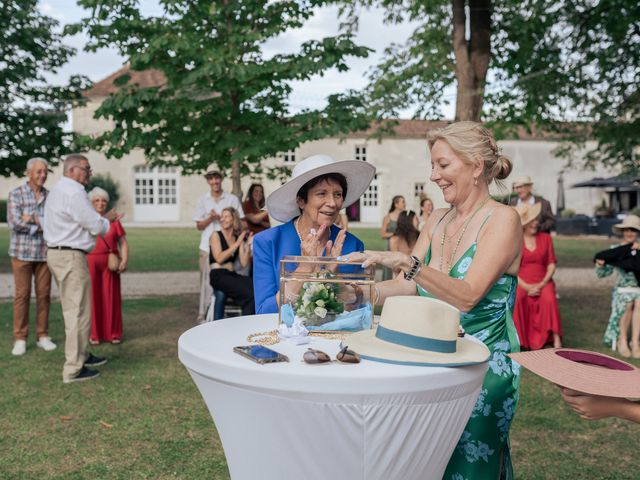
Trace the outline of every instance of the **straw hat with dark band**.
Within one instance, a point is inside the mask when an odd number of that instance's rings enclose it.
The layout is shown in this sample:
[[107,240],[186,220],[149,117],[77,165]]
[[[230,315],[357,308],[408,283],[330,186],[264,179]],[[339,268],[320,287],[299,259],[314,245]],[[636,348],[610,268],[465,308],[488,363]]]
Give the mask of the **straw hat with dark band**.
[[537,375],[558,385],[588,394],[622,398],[636,399],[640,398],[640,369],[630,364],[600,353],[583,350],[560,348],[508,354],[512,359]]

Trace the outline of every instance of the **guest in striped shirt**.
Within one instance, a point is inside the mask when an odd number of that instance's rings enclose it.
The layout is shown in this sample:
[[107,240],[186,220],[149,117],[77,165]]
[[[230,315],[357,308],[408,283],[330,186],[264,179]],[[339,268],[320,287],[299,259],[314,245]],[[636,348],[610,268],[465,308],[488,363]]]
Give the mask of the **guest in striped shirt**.
[[48,334],[51,281],[51,274],[46,263],[47,247],[43,237],[44,206],[49,191],[43,186],[47,179],[48,165],[46,160],[36,157],[29,160],[26,167],[27,182],[9,193],[7,219],[10,230],[10,240],[9,255],[11,259],[15,285],[14,316],[14,345],[11,354],[18,356],[25,355],[28,335],[29,307],[31,293],[32,277],[34,278],[36,297],[36,316],[37,346],[49,352],[56,348]]

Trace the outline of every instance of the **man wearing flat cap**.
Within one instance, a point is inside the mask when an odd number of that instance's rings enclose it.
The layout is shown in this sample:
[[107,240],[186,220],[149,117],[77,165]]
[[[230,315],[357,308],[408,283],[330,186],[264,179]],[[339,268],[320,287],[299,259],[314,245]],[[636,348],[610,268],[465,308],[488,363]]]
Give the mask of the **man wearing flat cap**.
[[548,233],[555,228],[555,217],[550,202],[542,197],[533,194],[533,182],[529,176],[520,176],[513,181],[513,186],[516,196],[511,198],[509,204],[514,207],[526,204],[532,205],[537,203],[541,203],[541,211],[539,219],[539,224],[538,231]]
[[223,176],[218,170],[209,170],[204,176],[210,188],[209,192],[202,196],[198,201],[193,219],[196,223],[196,228],[202,233],[199,246],[200,290],[200,299],[197,320],[198,324],[203,322],[213,294],[209,281],[209,264],[210,238],[213,232],[220,230],[219,218],[224,208],[231,207],[236,209],[241,219],[245,219],[240,200],[235,195],[222,191],[222,185]]

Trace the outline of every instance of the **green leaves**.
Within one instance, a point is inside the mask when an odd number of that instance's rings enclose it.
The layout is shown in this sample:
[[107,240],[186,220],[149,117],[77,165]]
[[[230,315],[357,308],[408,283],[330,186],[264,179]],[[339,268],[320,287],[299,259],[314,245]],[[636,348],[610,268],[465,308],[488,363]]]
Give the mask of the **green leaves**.
[[347,95],[330,99],[327,109],[295,114],[289,110],[288,99],[293,81],[306,80],[331,68],[345,71],[347,57],[366,57],[370,50],[356,45],[348,34],[306,42],[297,53],[265,55],[265,43],[292,29],[301,27],[323,1],[253,1],[227,0],[216,2],[200,0],[187,2],[168,0],[161,1],[162,15],[143,18],[136,2],[113,0],[81,0],[80,4],[91,10],[91,15],[83,20],[80,26],[71,27],[73,31],[85,31],[91,38],[90,49],[106,46],[116,47],[129,60],[132,71],[155,69],[165,74],[166,82],[161,88],[140,88],[122,77],[118,80],[119,91],[107,99],[96,112],[97,117],[114,119],[115,129],[86,141],[109,156],[120,157],[134,148],[142,148],[149,163],[177,165],[186,173],[202,172],[215,162],[221,170],[228,170],[234,162],[240,165],[240,172],[256,171],[262,159],[294,148],[301,142],[368,125],[365,111],[355,96]]
[[38,12],[36,0],[7,0],[0,3],[0,22],[3,31],[0,37],[0,55],[2,67],[0,73],[0,175],[23,175],[28,158],[41,156],[55,163],[60,156],[65,153],[72,139],[72,135],[63,131],[62,127],[66,119],[66,113],[72,102],[81,100],[80,92],[89,86],[87,77],[73,76],[65,87],[48,85],[44,73],[54,73],[69,60],[74,50],[62,44],[62,36],[57,32],[58,22]]
[[[479,92],[484,100],[481,118],[504,136],[516,136],[519,129],[545,131],[568,142],[561,150],[568,160],[591,139],[597,142],[597,148],[587,149],[586,164],[592,166],[598,163],[608,166],[617,166],[628,172],[640,171],[639,140],[640,122],[640,104],[637,86],[640,82],[640,10],[635,0],[572,1],[542,0],[521,1],[509,0],[480,1],[428,0],[361,0],[357,2],[341,2],[351,30],[357,25],[357,5],[384,7],[387,22],[415,21],[419,24],[405,44],[393,44],[386,49],[383,59],[370,73],[370,84],[365,94],[365,101],[377,119],[393,117],[410,108],[418,118],[438,119],[442,117],[441,106],[449,100],[445,94],[456,86],[458,93],[448,97],[458,105]],[[488,72],[476,86],[466,85],[458,70],[462,64],[454,56],[452,37],[453,27],[453,5],[461,5],[467,18],[465,36],[467,50],[472,56],[474,48],[473,32],[475,27],[491,28],[491,46]]]

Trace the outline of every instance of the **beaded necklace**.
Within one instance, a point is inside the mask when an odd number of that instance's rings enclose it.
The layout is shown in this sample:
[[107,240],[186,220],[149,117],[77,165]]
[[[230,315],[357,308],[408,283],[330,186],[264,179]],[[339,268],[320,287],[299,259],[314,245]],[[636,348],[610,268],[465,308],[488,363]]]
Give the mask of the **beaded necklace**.
[[[470,222],[491,197],[489,195],[474,211],[464,223],[463,223],[461,232],[457,240],[453,250],[448,260],[446,273],[449,274],[452,267],[452,263],[462,239]],[[457,212],[456,211],[444,226],[440,244],[440,253],[439,270],[444,272],[443,268],[444,250],[444,245],[446,238],[447,228],[452,221],[456,218]],[[455,236],[456,231],[452,237]]]
[[303,243],[303,240],[299,230],[299,227],[300,215],[295,222],[294,225],[295,230],[297,234],[301,244]]

